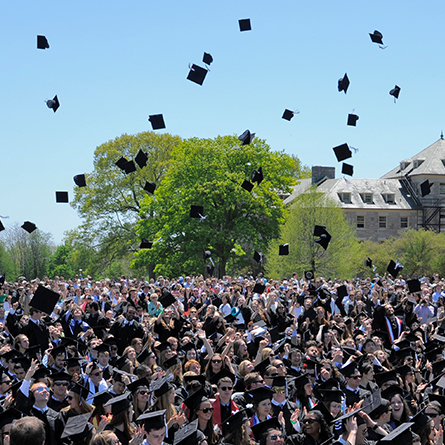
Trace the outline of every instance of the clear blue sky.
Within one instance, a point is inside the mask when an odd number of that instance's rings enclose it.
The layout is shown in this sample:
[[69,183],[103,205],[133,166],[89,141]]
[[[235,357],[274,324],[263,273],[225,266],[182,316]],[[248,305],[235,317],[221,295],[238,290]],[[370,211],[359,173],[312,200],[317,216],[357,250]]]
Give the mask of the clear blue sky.
[[[240,134],[247,128],[268,142],[273,149],[297,155],[305,165],[334,165],[339,177],[341,164],[337,164],[332,148],[345,142],[360,149],[350,161],[355,167],[354,178],[377,178],[437,140],[444,125],[444,80],[445,4],[440,1],[323,1],[271,0],[205,1],[197,0],[131,1],[25,1],[3,2],[0,8],[0,48],[1,60],[0,109],[2,184],[0,215],[11,217],[2,221],[7,228],[12,222],[32,221],[43,231],[52,233],[56,242],[60,242],[64,231],[76,227],[80,221],[75,210],[66,204],[55,204],[55,190],[68,190],[72,200],[75,174],[92,171],[93,151],[97,146],[124,133],[134,134],[151,129],[147,115],[163,113],[168,132],[185,138]],[[202,88],[186,79],[189,63],[201,64],[204,51],[211,53],[214,61]],[[337,91],[337,81],[347,71],[351,84],[346,95]],[[375,28],[384,34],[384,51],[370,41],[369,35]],[[36,34],[45,34],[51,47],[44,51],[36,49]],[[62,104],[56,114],[47,108],[44,101],[56,95]],[[346,126],[347,115],[354,110],[361,117],[355,128]],[[251,18],[252,31],[239,32],[238,19]],[[300,110],[290,123],[280,118],[285,108]],[[397,84],[402,88],[396,105],[388,93]]]

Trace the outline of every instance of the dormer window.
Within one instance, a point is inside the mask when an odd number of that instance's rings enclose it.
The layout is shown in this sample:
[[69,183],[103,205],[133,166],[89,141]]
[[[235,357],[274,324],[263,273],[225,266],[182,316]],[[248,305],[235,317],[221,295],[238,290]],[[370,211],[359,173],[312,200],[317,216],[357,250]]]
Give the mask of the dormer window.
[[339,197],[342,203],[349,204],[351,204],[351,194],[346,192],[342,193],[339,193]]
[[409,165],[409,162],[401,162],[400,164],[400,168],[401,170],[405,170]]
[[363,193],[361,196],[364,203],[369,204],[373,204],[373,194],[371,193]]
[[419,160],[414,160],[413,163],[413,168],[417,168],[425,161],[422,159],[417,159]]
[[396,195],[387,193],[388,194],[383,194],[383,197],[384,199],[387,204],[395,204],[395,196]]

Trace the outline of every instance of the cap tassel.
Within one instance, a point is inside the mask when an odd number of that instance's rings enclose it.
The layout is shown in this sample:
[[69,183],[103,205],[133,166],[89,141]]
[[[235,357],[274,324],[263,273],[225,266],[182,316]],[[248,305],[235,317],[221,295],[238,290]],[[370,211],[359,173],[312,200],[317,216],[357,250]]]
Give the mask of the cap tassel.
[[384,50],[385,49],[389,46],[388,45],[384,46],[380,45],[378,45],[380,49]]

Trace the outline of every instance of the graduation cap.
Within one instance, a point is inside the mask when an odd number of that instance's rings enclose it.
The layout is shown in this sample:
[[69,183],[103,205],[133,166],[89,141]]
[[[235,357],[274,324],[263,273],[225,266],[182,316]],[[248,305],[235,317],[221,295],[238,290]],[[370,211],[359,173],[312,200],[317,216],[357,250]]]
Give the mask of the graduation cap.
[[64,346],[60,345],[56,347],[51,349],[50,351],[50,355],[54,358],[55,358],[59,355],[63,355],[62,354],[66,357],[66,350]]
[[37,226],[33,223],[29,221],[25,221],[21,227],[22,228],[29,233],[31,233],[37,229]]
[[343,396],[344,398],[344,393],[340,390],[338,388],[335,388],[331,389],[318,389],[319,393],[322,395],[322,399],[324,403],[333,401],[334,402],[341,403]]
[[13,407],[1,412],[0,415],[0,429],[9,424],[12,424],[14,420],[18,420],[23,416],[22,412]]
[[257,442],[260,442],[261,439],[264,434],[271,430],[280,430],[281,432],[281,425],[278,419],[278,417],[273,417],[257,424],[257,425],[252,426],[252,432]]
[[263,255],[260,251],[260,253],[256,251],[255,250],[253,257],[253,258],[257,263],[261,263],[263,259]]
[[251,133],[248,129],[244,131],[238,138],[242,143],[241,146],[248,145],[253,141],[255,134],[256,133]]
[[62,440],[64,438],[69,437],[71,441],[75,442],[79,441],[87,436],[91,431],[94,427],[89,421],[91,417],[91,413],[87,413],[68,418],[61,436]]
[[379,443],[390,445],[394,444],[407,444],[412,443],[412,433],[410,429],[414,424],[413,422],[405,422],[400,425],[385,436],[379,439]]
[[[5,229],[5,228],[2,222],[0,220],[0,231],[6,230]],[[4,281],[4,276],[3,278],[3,283]]]
[[245,410],[243,409],[233,414],[228,418],[221,424],[221,428],[223,436],[226,436],[235,431],[241,428],[242,425],[249,420]]
[[413,280],[409,280],[405,283],[408,285],[409,292],[413,293],[422,291],[421,290],[421,284],[419,280],[417,279],[411,279]]
[[44,50],[50,48],[48,41],[46,37],[42,35],[37,35],[37,49],[42,49]]
[[430,184],[428,179],[426,180],[420,184],[421,193],[422,197],[424,197],[431,193],[431,190],[432,184]]
[[107,387],[107,389],[100,391],[96,393],[91,396],[93,398],[94,402],[93,401],[94,406],[100,406],[106,404],[113,396],[109,393],[109,389]]
[[368,257],[365,261],[365,267],[367,267],[372,268],[373,264],[372,263],[372,259]]
[[338,90],[339,92],[344,91],[345,95],[347,92],[347,90],[350,84],[349,78],[348,77],[346,72],[344,76],[344,77],[339,79],[338,82]]
[[136,166],[133,160],[129,161],[124,165],[123,169],[125,173],[125,174],[129,174],[136,171]]
[[171,348],[171,344],[167,341],[163,342],[162,341],[159,345],[155,346],[155,349],[159,350],[161,352],[169,348]]
[[3,354],[2,356],[2,360],[5,361],[9,361],[17,357],[23,356],[22,355],[19,351],[12,349]]
[[158,379],[153,382],[152,383],[152,389],[156,397],[160,397],[172,388],[175,386],[171,383],[170,383],[173,379],[174,378],[172,374],[168,374],[163,377]]
[[315,226],[314,232],[314,236],[319,236],[319,238],[315,240],[315,244],[316,243],[323,247],[324,250],[326,250],[330,242],[332,237],[326,229],[325,227],[321,226]]
[[169,292],[167,291],[168,292],[164,292],[159,299],[159,302],[164,306],[162,307],[166,308],[171,305],[177,301],[175,297]]
[[200,383],[202,387],[204,387],[207,379],[205,375],[204,374],[200,374],[198,375],[188,375],[183,377],[184,381],[185,384],[194,382],[198,382]]
[[213,61],[213,56],[212,58],[211,54],[204,52],[203,59],[203,61],[206,65],[210,65]]
[[411,427],[411,430],[419,435],[420,431],[433,419],[424,413],[426,406],[425,407],[415,414],[410,420],[413,424]]
[[126,410],[130,407],[131,403],[129,397],[129,393],[125,393],[117,397],[115,397],[109,400],[104,406],[111,406],[111,413],[114,415],[118,414],[125,411]]
[[60,105],[57,95],[53,97],[55,98],[46,101],[46,104],[48,108],[53,109],[54,114],[55,113],[59,107]]
[[208,400],[204,389],[202,388],[195,392],[195,393],[184,400],[184,404],[192,411],[193,411],[198,408],[201,403]]
[[148,157],[146,153],[142,150],[140,149],[135,158],[135,161],[137,164],[141,169],[145,167],[147,163]]
[[71,375],[63,371],[59,371],[49,375],[53,382],[60,381],[65,381],[70,382],[72,378]]
[[153,130],[163,129],[166,128],[166,127],[163,116],[162,114],[159,114],[155,115],[150,115],[148,119],[150,121]]
[[181,428],[175,432],[174,438],[173,445],[195,445],[201,443],[205,437],[203,433],[198,429],[198,418],[196,420],[185,425]]
[[284,114],[283,112],[282,119],[284,119],[290,121],[294,116],[296,113],[294,111],[287,109],[285,109]]
[[206,76],[208,72],[206,69],[194,64],[192,64],[192,66],[187,77],[187,79],[199,85],[202,85]]
[[[272,366],[270,361],[269,357],[265,357],[267,358],[263,360],[255,365],[254,370],[262,375],[263,375],[266,370],[271,366]],[[262,337],[260,336],[255,338],[259,340],[258,341],[262,340]]]
[[289,255],[289,243],[285,243],[287,244],[279,245],[279,254],[280,256],[284,256]]
[[257,293],[260,294],[264,293],[265,289],[266,289],[266,285],[259,283],[261,282],[256,282],[254,288],[252,290],[253,293]]
[[152,241],[151,243],[147,238],[142,238],[140,245],[140,249],[151,249],[153,245]]
[[[166,425],[165,414],[166,410],[159,410],[161,411],[148,412],[141,414],[136,420],[139,424],[143,423],[147,429],[153,429],[157,430],[161,429]],[[177,431],[175,435],[176,438]]]
[[164,369],[168,370],[170,368],[177,365],[177,364],[181,363],[181,359],[177,356],[179,355],[174,355],[174,356],[164,362]]
[[251,183],[250,180],[244,180],[242,184],[241,183],[241,187],[250,193],[254,187],[254,184]]
[[56,202],[59,203],[68,203],[69,201],[68,192],[66,191],[57,191],[55,192],[56,196]]
[[70,391],[79,395],[79,399],[87,399],[91,391],[88,388],[77,382],[75,382],[69,387],[69,391]]
[[121,170],[125,170],[125,167],[128,162],[128,160],[124,157],[122,157],[118,159],[119,160],[115,162],[115,165],[119,167]]
[[383,45],[383,40],[382,42],[383,36],[383,34],[377,30],[374,30],[374,33],[369,33],[369,35],[373,43],[375,43]]
[[149,389],[150,387],[150,383],[146,377],[145,377],[135,381],[128,385],[127,384],[127,389],[133,394],[140,388],[145,388]]
[[398,99],[401,90],[402,89],[398,86],[396,84],[394,88],[390,90],[389,94],[393,96],[394,96],[395,99],[394,100]]
[[252,175],[252,182],[257,182],[257,185],[260,185],[264,178],[262,167],[261,165],[258,169],[259,170],[253,170]]
[[66,367],[67,369],[70,368],[80,366],[80,361],[83,360],[83,357],[71,357],[67,359],[66,363]]
[[333,148],[333,150],[338,161],[339,162],[340,162],[352,157],[352,153],[348,145],[348,144],[345,143],[340,145]]
[[[353,416],[355,416],[361,409],[362,408],[358,408],[358,409],[348,412],[342,416],[334,419],[332,422],[332,423],[336,423],[340,421],[342,422]],[[359,416],[357,416],[357,421],[362,418]]]
[[60,297],[58,293],[39,284],[39,285],[32,298],[30,304],[33,308],[41,311],[49,315],[53,312],[54,308],[58,301]]
[[251,30],[251,24],[250,19],[240,19],[239,22],[240,31],[243,32],[243,31],[247,31]]
[[343,163],[342,166],[342,174],[346,175],[353,176],[353,166],[349,164],[345,163]]
[[311,269],[310,271],[306,271],[305,270],[304,275],[307,280],[311,280],[314,279],[314,273]]
[[355,114],[348,114],[347,125],[350,126],[356,126],[356,122],[359,120],[359,116]]
[[222,368],[221,370],[210,378],[209,381],[211,384],[215,384],[217,385],[222,378],[229,377],[233,384],[235,383],[236,379],[235,375],[227,369],[226,368]]
[[324,405],[325,400],[318,402],[313,408],[311,408],[309,412],[312,411],[316,410],[320,411],[323,415],[324,418],[328,424],[334,420],[334,419],[330,412],[327,408],[325,404]]
[[445,415],[445,396],[437,394],[429,393],[428,396],[429,402],[435,402],[439,404],[443,415],[444,413]]
[[190,217],[193,218],[201,218],[203,215],[204,211],[204,207],[201,205],[191,205],[190,212]]
[[31,362],[27,357],[23,356],[19,356],[14,358],[11,360],[15,363],[16,367],[19,366],[23,368],[25,370],[29,369],[31,365]]
[[358,370],[357,365],[356,363],[352,362],[347,365],[348,366],[344,366],[340,369],[341,375],[342,373],[345,377],[349,377],[353,374]]
[[75,175],[73,178],[75,184],[80,187],[85,187],[86,185],[86,183],[85,174],[77,174],[79,175]]
[[390,273],[393,278],[396,279],[399,273],[403,270],[403,266],[399,263],[397,264],[392,260],[391,259],[387,267],[387,272]]
[[149,182],[147,180],[144,186],[144,190],[145,190],[150,193],[153,194],[156,188],[156,184],[153,182]]

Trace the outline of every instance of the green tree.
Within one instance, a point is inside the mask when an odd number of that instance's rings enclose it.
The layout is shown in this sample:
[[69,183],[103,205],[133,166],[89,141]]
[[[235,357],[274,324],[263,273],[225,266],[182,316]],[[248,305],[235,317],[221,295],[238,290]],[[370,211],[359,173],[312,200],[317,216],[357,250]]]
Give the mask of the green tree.
[[[353,230],[339,207],[322,193],[318,191],[316,187],[312,187],[307,193],[302,194],[295,199],[290,206],[286,220],[283,227],[280,239],[273,242],[266,256],[267,262],[265,266],[268,276],[277,279],[292,275],[295,271],[301,276],[306,270],[313,270],[315,274],[327,277],[336,277],[349,278],[355,274],[364,258],[364,252]],[[327,230],[333,237],[326,251],[320,245],[314,242],[316,238],[313,235],[315,225],[326,226]],[[289,256],[278,256],[278,245],[289,243]]]
[[64,245],[59,246],[49,260],[47,266],[47,274],[49,278],[53,278],[56,276],[62,276],[66,279],[73,278],[76,274],[73,269],[71,263],[71,259],[73,252],[73,247],[67,244],[62,244]]
[[[199,273],[204,271],[203,249],[209,249],[216,264],[216,275],[225,275],[227,262],[235,256],[244,255],[244,264],[248,264],[254,248],[265,250],[271,241],[278,236],[284,212],[283,204],[276,191],[286,192],[295,181],[290,174],[296,169],[294,160],[282,152],[273,152],[264,140],[256,139],[249,145],[238,148],[239,140],[232,136],[220,136],[214,139],[202,139],[194,138],[183,141],[173,152],[170,168],[156,193],[156,199],[147,196],[143,202],[139,227],[139,235],[152,241],[162,238],[152,249],[139,251],[133,265],[137,268],[156,263],[156,272],[168,275]],[[240,186],[243,181],[250,178],[253,170],[257,170],[261,165],[265,179],[249,193]],[[204,220],[189,218],[190,205],[204,205]]]
[[[87,187],[76,187],[74,200],[72,206],[77,209],[82,219],[82,223],[74,233],[70,231],[65,240],[72,243],[79,255],[74,255],[74,260],[80,259],[88,264],[83,270],[89,269],[92,275],[103,275],[105,271],[114,261],[126,259],[129,268],[131,253],[135,248],[136,231],[135,226],[140,217],[141,201],[147,193],[143,188],[146,181],[153,182],[158,185],[168,169],[172,150],[180,143],[180,137],[167,134],[159,135],[153,132],[145,132],[133,136],[125,134],[96,148],[94,155],[94,171],[86,175]],[[133,160],[140,150],[144,151],[148,158],[147,164],[142,170],[137,166],[137,171],[127,175],[115,164],[122,156],[129,160]]]

